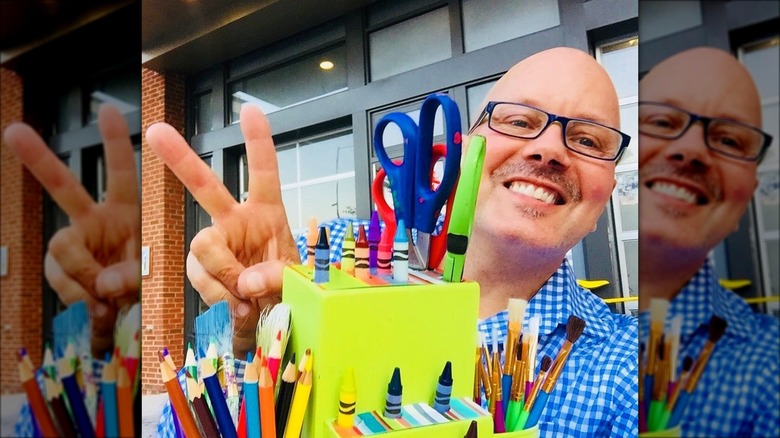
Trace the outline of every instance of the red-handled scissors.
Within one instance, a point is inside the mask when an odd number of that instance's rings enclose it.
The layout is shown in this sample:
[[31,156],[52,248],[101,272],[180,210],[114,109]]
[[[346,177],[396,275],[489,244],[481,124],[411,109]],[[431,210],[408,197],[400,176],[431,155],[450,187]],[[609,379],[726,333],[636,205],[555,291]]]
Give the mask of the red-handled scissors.
[[[397,228],[394,209],[388,204],[385,196],[384,187],[386,177],[386,173],[382,167],[378,170],[372,185],[372,196],[376,204],[378,213],[384,222],[387,232],[390,236],[394,236]],[[446,235],[451,215],[450,207],[453,203],[455,193],[457,186],[457,181],[447,201],[447,209],[441,231],[438,235],[431,235],[429,245],[429,255],[427,268],[433,270],[437,269],[446,252]],[[434,170],[433,166],[441,159],[446,157],[446,147],[442,144],[434,144],[432,151],[431,181],[434,185],[439,183],[434,177]],[[397,165],[401,160],[394,160]]]
[[[431,235],[433,232],[441,210],[453,193],[459,175],[462,144],[459,108],[447,94],[436,93],[428,96],[423,102],[420,111],[419,126],[407,114],[400,112],[389,113],[380,119],[375,129],[373,143],[378,159],[390,184],[393,195],[395,219],[404,221],[410,243],[409,268],[423,270],[429,268]],[[432,168],[437,161],[434,157],[433,136],[435,113],[441,107],[445,122],[445,131],[446,146],[444,151],[439,150],[438,157],[445,157],[443,176],[437,188],[433,189],[432,178]],[[395,124],[401,131],[404,142],[404,157],[400,164],[389,158],[383,144],[384,129],[391,124]],[[412,240],[411,229],[417,230],[417,240]],[[374,196],[377,203],[384,201],[383,197]],[[390,216],[385,210],[383,220]]]

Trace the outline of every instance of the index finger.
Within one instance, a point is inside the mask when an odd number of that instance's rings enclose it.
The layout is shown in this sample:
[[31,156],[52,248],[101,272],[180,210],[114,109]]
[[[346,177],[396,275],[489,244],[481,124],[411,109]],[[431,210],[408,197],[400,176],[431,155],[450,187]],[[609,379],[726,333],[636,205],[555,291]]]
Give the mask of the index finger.
[[240,118],[240,125],[246,144],[247,162],[249,178],[249,200],[266,203],[282,203],[281,190],[278,165],[275,147],[271,135],[270,127],[267,119],[260,109],[253,105],[246,104],[241,107]]
[[52,152],[38,134],[28,125],[21,123],[16,123],[7,127],[3,136],[8,147],[21,161],[46,190],[54,200],[72,220],[77,221],[86,216],[95,204],[92,198],[63,162]]
[[103,138],[107,180],[107,201],[138,205],[138,184],[136,175],[135,158],[132,144],[130,140],[128,127],[123,115],[117,108],[109,105],[102,105],[98,113],[99,129]]
[[215,219],[227,214],[236,203],[236,202],[227,189],[210,168],[190,147],[181,135],[170,125],[163,123],[156,123],[148,128],[146,132],[146,138],[151,148],[155,153],[184,185],[207,212]]

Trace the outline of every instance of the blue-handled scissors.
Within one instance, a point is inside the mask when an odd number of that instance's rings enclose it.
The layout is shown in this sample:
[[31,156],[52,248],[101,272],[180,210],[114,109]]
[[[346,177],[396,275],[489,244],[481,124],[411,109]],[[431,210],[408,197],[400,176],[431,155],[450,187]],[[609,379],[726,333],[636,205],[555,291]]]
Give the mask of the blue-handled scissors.
[[[410,268],[421,270],[427,269],[431,234],[434,230],[440,212],[457,181],[459,175],[462,145],[460,115],[456,103],[447,95],[438,93],[428,96],[424,101],[420,110],[419,127],[406,113],[396,112],[385,115],[378,123],[374,132],[374,147],[379,161],[386,173],[392,191],[396,220],[403,219],[411,244],[409,263]],[[443,176],[439,185],[434,191],[432,187],[433,130],[436,111],[440,105],[443,111],[446,130],[446,154]],[[383,134],[385,129],[392,122],[400,128],[404,141],[404,155],[402,163],[397,164],[389,158],[383,144]],[[417,229],[417,241],[411,238],[411,229]]]

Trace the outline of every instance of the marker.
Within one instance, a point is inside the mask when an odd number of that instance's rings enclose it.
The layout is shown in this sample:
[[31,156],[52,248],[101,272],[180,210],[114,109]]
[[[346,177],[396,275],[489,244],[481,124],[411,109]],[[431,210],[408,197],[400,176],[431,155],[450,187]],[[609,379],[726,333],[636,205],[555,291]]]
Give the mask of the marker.
[[318,229],[317,222],[316,218],[312,217],[309,222],[308,226],[307,243],[307,266],[310,268],[314,268],[316,255],[315,254],[315,247],[318,241]]
[[452,390],[453,382],[451,370],[451,362],[447,361],[439,378],[435,395],[433,407],[437,412],[444,413],[450,409],[450,401]]
[[342,251],[341,270],[347,274],[354,276],[355,274],[355,241],[353,227],[352,223],[350,222],[347,227],[346,233],[342,245]]
[[369,267],[370,273],[376,275],[378,272],[378,246],[381,240],[381,227],[379,221],[378,211],[374,210],[372,213],[368,232],[369,254]]
[[362,224],[359,228],[358,236],[356,241],[355,258],[355,277],[362,280],[368,280],[370,275],[369,272],[369,247],[364,226]]
[[315,246],[314,267],[314,283],[320,284],[329,282],[330,249],[326,233],[325,227],[320,227],[319,232],[319,237]]
[[465,256],[472,230],[477,197],[484,162],[486,142],[485,137],[478,135],[472,135],[462,166],[458,186],[453,203],[449,226],[447,230],[447,250],[443,263],[444,267],[443,280],[449,282],[461,282],[462,278],[465,260]]
[[382,232],[380,242],[378,246],[377,263],[377,270],[379,274],[391,274],[392,251],[393,245],[393,235],[391,230],[391,226],[386,225]]
[[393,246],[393,276],[394,280],[402,282],[408,282],[409,256],[409,242],[406,233],[405,225],[403,220],[399,218]]
[[[386,403],[384,411],[384,417],[396,419],[401,417],[402,392],[402,388],[400,372],[400,368],[396,367],[393,372],[392,377],[388,385],[388,390],[386,398]],[[403,228],[399,226],[399,230]]]
[[356,410],[356,388],[353,368],[348,368],[344,376],[340,390],[339,401],[339,411],[337,419],[337,425],[344,428],[352,428],[354,425],[354,421]]

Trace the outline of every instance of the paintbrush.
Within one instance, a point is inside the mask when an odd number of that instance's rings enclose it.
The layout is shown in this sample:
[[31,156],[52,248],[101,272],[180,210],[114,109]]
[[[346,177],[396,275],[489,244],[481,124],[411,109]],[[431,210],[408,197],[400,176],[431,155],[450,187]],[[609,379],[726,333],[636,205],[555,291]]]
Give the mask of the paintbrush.
[[539,329],[541,321],[540,316],[535,316],[529,319],[529,329],[527,334],[523,338],[524,345],[523,350],[523,359],[526,363],[526,374],[523,379],[525,382],[525,392],[526,394],[530,393],[533,387],[534,379],[534,375],[536,367],[536,357],[537,353]]
[[657,354],[657,350],[659,347],[659,342],[664,330],[664,324],[669,304],[669,300],[658,298],[653,298],[650,302],[651,309],[650,312],[651,318],[649,338],[647,348],[647,365],[644,383],[645,403],[644,409],[649,411],[651,398],[647,396],[653,394],[655,373]]
[[685,387],[681,392],[678,399],[673,408],[668,425],[661,425],[665,428],[668,427],[672,428],[677,426],[681,420],[688,403],[690,396],[694,391],[712,353],[716,344],[723,335],[728,325],[727,321],[717,316],[712,316],[709,325],[709,336],[699,356],[695,362],[689,376],[684,383]]
[[503,412],[507,412],[512,384],[512,377],[515,360],[515,346],[519,338],[522,331],[522,326],[528,301],[520,298],[510,298],[508,301],[508,328],[505,346],[505,356],[503,370],[503,374],[501,377],[501,384],[503,399]]
[[537,378],[535,379],[534,384],[530,393],[525,395],[525,401],[523,407],[513,425],[512,431],[516,431],[523,430],[533,407],[538,397],[542,384],[546,379],[547,374],[552,365],[552,360],[549,356],[545,355],[541,361],[540,372]]
[[552,392],[557,381],[561,374],[566,361],[571,353],[574,344],[582,334],[586,325],[585,321],[575,315],[571,315],[567,321],[566,330],[566,340],[559,351],[552,368],[542,385],[537,399],[530,412],[526,423],[522,428],[529,428],[535,426],[539,419],[549,397]]

